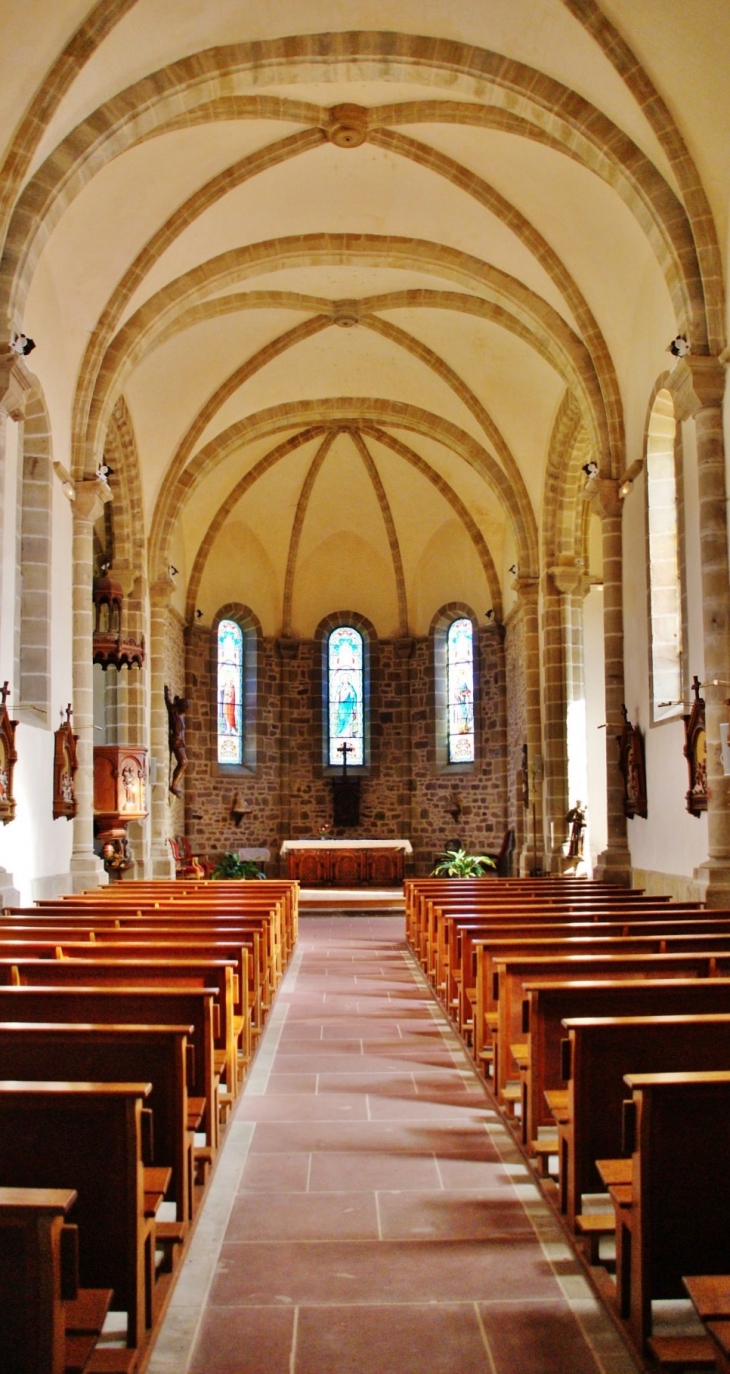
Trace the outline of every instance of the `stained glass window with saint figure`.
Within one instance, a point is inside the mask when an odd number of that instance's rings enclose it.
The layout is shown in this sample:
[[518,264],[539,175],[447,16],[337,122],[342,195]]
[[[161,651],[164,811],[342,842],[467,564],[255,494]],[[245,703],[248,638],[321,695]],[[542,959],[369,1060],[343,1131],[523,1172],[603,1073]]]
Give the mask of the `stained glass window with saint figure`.
[[218,724],[218,762],[222,764],[241,764],[243,759],[243,632],[237,623],[228,619],[219,621],[218,633],[217,686]]
[[331,632],[328,642],[328,719],[329,738],[328,761],[330,765],[341,765],[343,761],[342,746],[348,745],[347,764],[356,766],[364,764],[363,644],[362,635],[352,627],[342,626]]
[[469,618],[460,618],[451,623],[448,631],[447,644],[448,722],[448,758],[450,763],[474,762],[475,756],[474,709],[474,673],[473,628]]

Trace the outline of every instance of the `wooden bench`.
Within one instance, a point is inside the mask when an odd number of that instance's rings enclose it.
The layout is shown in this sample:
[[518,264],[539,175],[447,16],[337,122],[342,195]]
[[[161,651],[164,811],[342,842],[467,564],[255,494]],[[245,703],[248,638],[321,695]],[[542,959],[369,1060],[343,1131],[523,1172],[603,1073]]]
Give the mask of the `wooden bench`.
[[568,979],[549,983],[524,985],[523,1018],[522,1028],[526,1035],[527,1062],[522,1079],[523,1085],[522,1140],[531,1154],[540,1129],[552,1125],[544,1099],[546,1090],[564,1087],[561,1045],[565,1037],[564,1018],[597,1016],[636,1016],[684,1014],[730,1013],[730,979],[657,979],[648,980],[590,981]]
[[153,1296],[154,1223],[145,1218],[142,1147],[142,1107],[151,1092],[150,1083],[25,1082],[0,1080],[0,1170],[5,1186],[28,1188],[71,1188],[78,1193],[73,1216],[79,1230],[79,1273],[84,1288],[113,1288],[118,1308],[127,1312],[127,1346],[140,1348],[152,1323]]
[[62,1235],[65,1218],[77,1197],[75,1190],[0,1187],[0,1369],[18,1374],[65,1374],[65,1329],[63,1299],[67,1290],[62,1265]]
[[574,1229],[583,1194],[599,1191],[601,1182],[596,1170],[596,1160],[613,1158],[621,1154],[622,1124],[622,1105],[625,1095],[624,1075],[628,1072],[647,1073],[721,1069],[730,1063],[730,1014],[684,1015],[627,1017],[571,1018],[564,1023],[568,1038],[563,1043],[563,1068],[568,1090],[568,1112],[559,1129],[560,1153],[560,1199],[569,1225]]
[[617,1230],[617,1285],[619,1300],[625,1300],[630,1330],[642,1353],[652,1334],[652,1300],[681,1297],[684,1293],[682,1275],[726,1273],[730,1227],[730,1179],[727,1166],[730,1155],[730,1071],[627,1074],[624,1080],[631,1096],[625,1115],[625,1145],[632,1156],[633,1176],[622,1197],[612,1188]]

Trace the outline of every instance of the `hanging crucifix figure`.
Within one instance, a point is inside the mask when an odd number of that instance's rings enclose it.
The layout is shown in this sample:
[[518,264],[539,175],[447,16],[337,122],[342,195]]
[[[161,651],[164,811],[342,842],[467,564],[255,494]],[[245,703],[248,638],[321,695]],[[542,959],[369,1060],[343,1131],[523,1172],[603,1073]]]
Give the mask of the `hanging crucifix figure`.
[[342,777],[332,779],[333,799],[333,815],[335,827],[352,828],[359,826],[360,790],[360,779],[350,779],[347,774],[347,761],[348,755],[356,752],[353,745],[343,741],[336,751],[342,756]]

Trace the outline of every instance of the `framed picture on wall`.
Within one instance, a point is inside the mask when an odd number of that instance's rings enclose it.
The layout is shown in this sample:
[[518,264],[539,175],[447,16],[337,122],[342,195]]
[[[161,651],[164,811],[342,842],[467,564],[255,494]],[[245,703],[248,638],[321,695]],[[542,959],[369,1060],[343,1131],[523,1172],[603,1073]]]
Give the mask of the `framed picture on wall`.
[[684,753],[688,763],[689,787],[686,796],[686,807],[689,813],[696,816],[707,810],[708,798],[707,765],[707,751],[705,717],[705,701],[700,695],[700,681],[695,674],[693,681],[694,700],[689,714],[683,716],[685,728],[685,738]]
[[59,818],[73,819],[77,813],[78,805],[75,790],[75,775],[78,767],[76,746],[78,738],[73,732],[71,721],[72,707],[70,702],[66,709],[66,719],[55,732],[54,741],[53,812],[54,819]]
[[0,823],[6,824],[15,819],[16,803],[13,791],[13,776],[17,755],[15,747],[15,733],[18,722],[10,719],[7,707],[7,698],[10,693],[9,684],[6,680],[0,691]]
[[621,734],[617,738],[619,753],[619,765],[624,779],[624,810],[627,817],[632,818],[636,816],[647,818],[648,812],[643,737],[638,727],[634,727],[629,720],[626,706],[622,705],[624,721]]

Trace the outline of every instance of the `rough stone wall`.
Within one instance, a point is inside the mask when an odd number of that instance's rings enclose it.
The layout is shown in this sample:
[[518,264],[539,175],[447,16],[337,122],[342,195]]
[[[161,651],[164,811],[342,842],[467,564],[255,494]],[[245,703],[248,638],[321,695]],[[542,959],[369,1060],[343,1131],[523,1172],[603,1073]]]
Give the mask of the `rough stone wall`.
[[527,689],[525,647],[525,624],[523,614],[518,610],[507,624],[505,638],[505,672],[509,689],[506,695],[507,741],[507,789],[508,827],[516,831],[516,849],[520,850],[524,837],[524,811],[516,775],[522,764],[522,747],[527,739]]
[[[432,645],[429,639],[372,642],[370,660],[370,768],[361,781],[360,826],[333,834],[354,839],[405,836],[413,842],[415,872],[427,873],[446,842],[458,837],[466,847],[477,851],[499,849],[506,823],[504,656],[499,635],[489,630],[479,632],[480,701],[478,760],[469,772],[436,771],[435,706]],[[316,836],[323,824],[332,824],[331,781],[322,768],[322,652],[320,642],[259,640],[256,775],[231,770],[222,775],[216,760],[215,721],[215,690],[209,630],[193,629],[187,633],[187,690],[191,703],[187,718],[188,765],[185,794],[188,835],[195,850],[211,854],[241,847],[267,846],[276,857],[282,839]],[[239,828],[229,816],[233,796],[238,792],[246,810]],[[462,810],[457,824],[448,813],[456,791]]]

